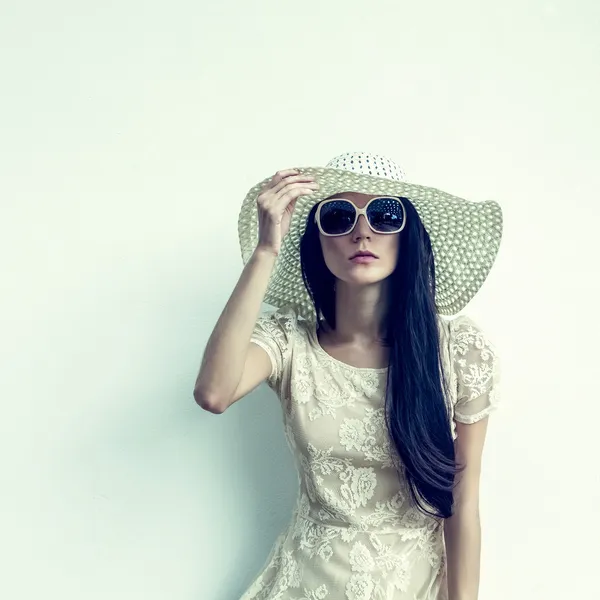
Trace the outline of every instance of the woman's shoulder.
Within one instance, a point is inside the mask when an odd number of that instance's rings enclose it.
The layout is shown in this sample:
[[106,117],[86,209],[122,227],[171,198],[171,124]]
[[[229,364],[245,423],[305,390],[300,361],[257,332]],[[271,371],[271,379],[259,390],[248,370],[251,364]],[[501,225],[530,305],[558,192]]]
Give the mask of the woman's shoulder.
[[472,323],[476,321],[467,313],[460,313],[450,316],[445,316],[439,315],[440,318],[444,320],[450,325],[454,327],[464,323]]
[[455,336],[459,334],[483,334],[483,330],[478,321],[468,314],[462,313],[449,317],[438,317],[451,336]]
[[257,326],[278,336],[283,336],[289,341],[300,335],[302,335],[310,331],[310,322],[302,317],[296,307],[290,304],[286,304],[276,308],[268,310],[259,316]]
[[467,314],[460,314],[448,320],[449,343],[450,353],[457,360],[460,365],[465,366],[467,358],[472,362],[486,362],[492,359],[498,361],[498,352],[494,343],[488,335],[485,329],[480,325],[479,321]]
[[495,346],[488,336],[485,330],[480,324],[478,320],[465,313],[463,313],[449,317],[445,317],[439,316],[440,331],[442,339],[447,345],[451,356],[456,357],[457,354],[463,355],[468,351],[478,351],[487,350],[490,352],[496,352]]

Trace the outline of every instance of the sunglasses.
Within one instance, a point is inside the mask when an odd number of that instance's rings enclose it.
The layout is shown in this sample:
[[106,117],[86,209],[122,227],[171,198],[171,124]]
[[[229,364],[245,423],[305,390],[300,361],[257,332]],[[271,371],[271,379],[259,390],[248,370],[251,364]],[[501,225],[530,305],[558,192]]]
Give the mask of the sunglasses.
[[369,226],[374,232],[384,234],[394,234],[402,231],[406,222],[406,214],[404,206],[399,197],[382,196],[371,199],[364,208],[360,209],[350,200],[341,198],[327,199],[320,203],[315,216],[315,220],[321,233],[326,236],[342,236],[352,232],[361,214],[365,216]]

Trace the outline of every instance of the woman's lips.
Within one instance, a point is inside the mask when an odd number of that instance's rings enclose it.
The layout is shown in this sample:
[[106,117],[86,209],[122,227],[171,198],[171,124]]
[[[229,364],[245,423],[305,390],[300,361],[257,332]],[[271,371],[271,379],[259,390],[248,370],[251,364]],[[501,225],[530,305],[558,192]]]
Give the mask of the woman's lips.
[[377,260],[377,258],[373,256],[369,255],[360,255],[350,259],[352,262],[360,264],[367,264]]

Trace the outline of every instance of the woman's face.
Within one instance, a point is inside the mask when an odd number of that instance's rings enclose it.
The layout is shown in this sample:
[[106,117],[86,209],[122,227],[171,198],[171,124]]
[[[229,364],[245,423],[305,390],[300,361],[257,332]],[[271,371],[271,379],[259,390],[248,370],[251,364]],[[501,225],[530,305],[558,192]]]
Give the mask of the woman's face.
[[[389,276],[394,270],[396,266],[399,241],[399,233],[391,234],[382,234],[374,232],[369,226],[364,215],[360,215],[354,229],[348,234],[334,237],[319,235],[326,265],[336,278],[350,284],[359,285],[366,285],[381,281]],[[345,192],[331,196],[331,198],[344,198],[352,201],[360,208],[364,207],[369,200],[378,196],[351,192]],[[368,261],[361,259],[352,260],[353,255],[361,251],[370,251],[377,257]]]

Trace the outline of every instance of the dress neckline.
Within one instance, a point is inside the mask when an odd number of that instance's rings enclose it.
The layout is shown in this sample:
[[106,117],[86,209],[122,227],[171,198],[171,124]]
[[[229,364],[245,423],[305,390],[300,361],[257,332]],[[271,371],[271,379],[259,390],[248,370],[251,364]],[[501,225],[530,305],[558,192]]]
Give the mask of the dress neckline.
[[314,324],[308,327],[309,333],[309,340],[316,352],[320,354],[330,361],[343,367],[352,370],[360,372],[383,373],[388,372],[388,367],[377,368],[371,367],[359,367],[349,364],[334,357],[330,354],[321,346],[317,333],[317,324]]

